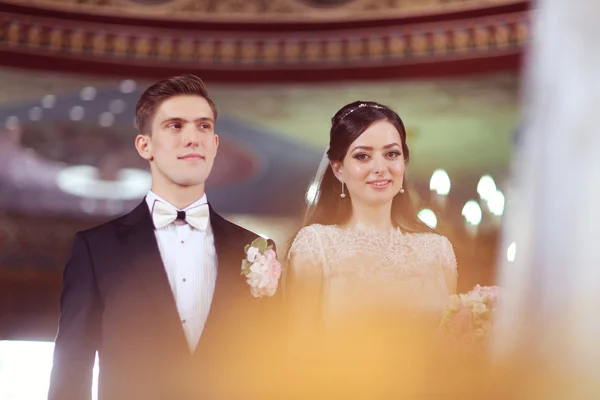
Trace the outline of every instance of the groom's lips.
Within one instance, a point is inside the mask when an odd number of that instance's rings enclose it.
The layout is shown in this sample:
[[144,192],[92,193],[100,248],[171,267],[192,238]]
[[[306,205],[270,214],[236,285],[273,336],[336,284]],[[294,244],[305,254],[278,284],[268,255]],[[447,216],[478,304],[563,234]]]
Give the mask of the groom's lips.
[[189,160],[194,159],[201,159],[203,160],[204,158],[205,157],[200,154],[196,153],[193,153],[189,154],[179,157],[179,159]]

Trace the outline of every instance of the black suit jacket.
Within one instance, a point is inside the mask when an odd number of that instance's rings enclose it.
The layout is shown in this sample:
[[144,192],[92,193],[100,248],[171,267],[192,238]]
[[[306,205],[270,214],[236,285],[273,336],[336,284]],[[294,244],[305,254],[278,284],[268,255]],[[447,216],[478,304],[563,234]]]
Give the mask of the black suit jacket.
[[[274,322],[277,298],[252,298],[248,284],[240,274],[245,245],[251,243],[258,235],[226,221],[211,209],[210,218],[218,260],[217,279],[211,308],[199,343],[194,353],[190,354],[155,237],[153,224],[145,200],[129,214],[92,229],[76,233],[70,258],[65,268],[58,333],[56,338],[49,394],[49,400],[81,400],[90,398],[93,366],[96,350],[100,357],[99,400],[135,400],[231,398],[241,368],[252,358],[257,368],[262,362],[250,353],[261,344],[247,345],[261,336],[261,331]],[[273,360],[262,356],[265,364]]]

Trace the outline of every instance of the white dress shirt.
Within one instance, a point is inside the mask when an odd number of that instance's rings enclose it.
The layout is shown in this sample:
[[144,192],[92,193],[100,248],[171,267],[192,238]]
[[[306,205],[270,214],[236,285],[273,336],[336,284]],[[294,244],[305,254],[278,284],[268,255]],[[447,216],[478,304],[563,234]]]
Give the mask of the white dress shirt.
[[[189,346],[190,352],[194,351],[202,333],[210,308],[215,288],[217,271],[217,260],[212,229],[209,221],[206,232],[194,228],[188,224],[171,224],[159,229],[155,229],[155,235],[163,262],[177,307],[184,332]],[[151,213],[155,201],[159,201],[172,207],[176,210],[178,209],[151,191],[146,195],[146,201]],[[185,211],[199,205],[207,203],[206,194],[204,196],[181,211]]]

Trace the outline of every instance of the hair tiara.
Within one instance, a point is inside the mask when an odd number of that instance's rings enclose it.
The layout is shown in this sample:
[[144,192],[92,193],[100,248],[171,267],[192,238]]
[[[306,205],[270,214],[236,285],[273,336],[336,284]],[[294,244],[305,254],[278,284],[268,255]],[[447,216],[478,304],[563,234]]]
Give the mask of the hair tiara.
[[367,107],[379,109],[385,109],[386,107],[377,104],[361,103],[358,106],[345,113],[340,119],[340,121],[350,114],[357,110],[361,108]]

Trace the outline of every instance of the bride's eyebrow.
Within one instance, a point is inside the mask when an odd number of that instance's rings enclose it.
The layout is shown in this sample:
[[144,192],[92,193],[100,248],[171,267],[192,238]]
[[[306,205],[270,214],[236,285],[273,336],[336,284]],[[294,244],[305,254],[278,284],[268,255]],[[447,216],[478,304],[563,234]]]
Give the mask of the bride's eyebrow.
[[[351,150],[353,152],[357,150],[361,150],[372,151],[374,147],[370,146],[357,146]],[[395,142],[384,146],[383,149],[387,149],[395,147],[402,147],[397,143]]]
[[356,147],[352,149],[352,153],[353,152],[357,150],[365,150],[369,151],[373,150],[373,147],[371,146],[356,146]]

